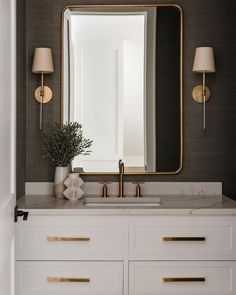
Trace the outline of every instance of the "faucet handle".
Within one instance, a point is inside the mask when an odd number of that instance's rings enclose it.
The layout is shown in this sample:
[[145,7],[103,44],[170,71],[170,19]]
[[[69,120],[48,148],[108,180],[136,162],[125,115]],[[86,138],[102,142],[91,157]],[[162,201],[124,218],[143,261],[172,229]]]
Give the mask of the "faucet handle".
[[135,197],[137,198],[142,197],[141,192],[141,188],[140,184],[144,184],[144,182],[136,181],[131,183],[136,184],[136,190]]
[[108,192],[108,190],[107,185],[112,183],[110,182],[105,181],[103,182],[99,182],[99,184],[103,184],[101,197],[104,198],[105,198],[109,197]]

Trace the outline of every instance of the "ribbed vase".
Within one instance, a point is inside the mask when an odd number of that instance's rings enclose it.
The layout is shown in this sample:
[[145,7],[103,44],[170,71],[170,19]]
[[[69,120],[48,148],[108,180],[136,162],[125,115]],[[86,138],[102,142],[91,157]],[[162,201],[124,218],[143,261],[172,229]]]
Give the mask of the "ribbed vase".
[[69,173],[69,168],[68,166],[66,167],[56,167],[55,171],[54,186],[54,195],[56,198],[63,199],[64,197],[63,193],[65,189],[64,180],[68,177]]

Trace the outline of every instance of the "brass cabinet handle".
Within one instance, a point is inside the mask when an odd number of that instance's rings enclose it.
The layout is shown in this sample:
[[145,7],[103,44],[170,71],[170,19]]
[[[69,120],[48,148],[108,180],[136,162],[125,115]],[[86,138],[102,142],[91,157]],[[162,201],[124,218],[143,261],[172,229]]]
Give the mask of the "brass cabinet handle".
[[204,237],[163,237],[163,239],[162,237],[163,241],[204,241],[207,239]]
[[49,241],[89,241],[90,239],[90,237],[66,237],[52,236],[48,236],[47,239]]
[[206,281],[205,277],[164,277],[162,278],[163,282],[167,283],[178,282],[204,282]]
[[48,276],[47,281],[51,283],[54,282],[90,282],[90,278],[75,278],[59,277],[49,277]]

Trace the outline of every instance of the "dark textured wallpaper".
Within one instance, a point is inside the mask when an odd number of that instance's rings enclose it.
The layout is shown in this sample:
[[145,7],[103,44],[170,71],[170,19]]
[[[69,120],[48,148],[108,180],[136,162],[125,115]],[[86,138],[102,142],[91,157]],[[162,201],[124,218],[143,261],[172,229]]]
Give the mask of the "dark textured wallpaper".
[[17,116],[17,148],[16,152],[17,158],[16,184],[17,192],[17,196],[23,196],[25,189],[25,184],[24,184],[26,176],[26,72],[25,68],[26,62],[26,0],[18,0],[17,3],[17,67]]
[[[165,175],[143,176],[128,176],[125,180],[164,181],[222,181],[225,194],[236,198],[236,134],[235,130],[236,122],[236,85],[235,81],[236,49],[236,1],[210,0],[189,0],[185,1],[172,1],[182,6],[184,14],[184,165],[180,174],[169,176]],[[39,84],[39,76],[31,73],[31,67],[34,48],[40,46],[47,46],[53,48],[55,67],[55,74],[45,76],[46,83],[52,88],[54,94],[53,100],[44,108],[45,122],[49,120],[59,120],[60,114],[60,31],[61,11],[66,4],[75,4],[86,3],[90,4],[107,3],[127,3],[123,1],[102,1],[26,0],[26,127],[26,181],[53,181],[53,170],[42,157],[40,135],[38,128],[38,117],[39,109],[34,100],[34,90]],[[213,46],[215,50],[217,72],[207,76],[207,83],[213,92],[211,98],[207,105],[207,129],[204,134],[201,129],[202,107],[194,102],[191,95],[193,87],[201,82],[201,75],[192,73],[192,66],[195,48],[198,46]],[[158,0],[152,1],[130,1],[128,3],[171,3],[171,1]],[[24,91],[18,93],[18,101],[25,105]],[[105,177],[99,176],[94,177],[85,176],[86,181],[100,180]],[[109,177],[114,180],[117,178]]]
[[181,116],[180,112],[181,108],[181,98],[180,93],[181,85],[180,68],[181,28],[181,13],[177,7],[159,7],[157,11],[156,51],[156,166],[158,172],[175,171],[179,170],[181,163],[180,155],[181,149],[181,137],[180,124]]

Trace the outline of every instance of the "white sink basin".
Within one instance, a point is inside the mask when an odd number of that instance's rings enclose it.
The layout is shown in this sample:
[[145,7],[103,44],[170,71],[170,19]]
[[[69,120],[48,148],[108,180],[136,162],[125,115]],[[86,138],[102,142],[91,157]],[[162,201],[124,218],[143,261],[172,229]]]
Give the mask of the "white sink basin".
[[149,207],[159,207],[161,203],[161,201],[159,197],[142,197],[138,198],[132,197],[126,197],[122,198],[114,197],[103,198],[99,197],[85,197],[84,200],[83,205],[86,207],[105,207],[103,208],[112,207],[117,207],[124,208],[129,207],[127,208],[133,207],[138,208]]

